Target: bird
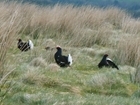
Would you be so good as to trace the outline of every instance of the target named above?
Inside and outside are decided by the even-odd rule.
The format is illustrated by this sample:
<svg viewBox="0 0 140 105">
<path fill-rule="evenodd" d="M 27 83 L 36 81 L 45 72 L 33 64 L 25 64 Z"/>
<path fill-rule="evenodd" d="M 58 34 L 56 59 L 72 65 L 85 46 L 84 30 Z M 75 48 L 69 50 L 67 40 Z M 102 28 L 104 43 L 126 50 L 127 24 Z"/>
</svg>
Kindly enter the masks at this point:
<svg viewBox="0 0 140 105">
<path fill-rule="evenodd" d="M 67 54 L 69 55 L 67 56 L 62 55 L 62 48 L 59 46 L 56 47 L 57 51 L 54 55 L 55 61 L 60 67 L 68 67 L 69 66 L 70 67 L 71 66 L 73 62 L 72 63 L 72 58 L 71 54 Z"/>
<path fill-rule="evenodd" d="M 104 54 L 104 55 L 101 61 L 99 62 L 98 67 L 101 68 L 105 66 L 105 67 L 109 67 L 116 68 L 118 70 L 119 70 L 118 66 L 109 58 L 108 59 L 108 54 Z"/>
<path fill-rule="evenodd" d="M 30 50 L 34 48 L 34 45 L 32 41 L 30 40 L 26 41 L 28 42 L 23 42 L 22 39 L 18 39 L 17 47 L 22 51 L 26 51 Z"/>
</svg>

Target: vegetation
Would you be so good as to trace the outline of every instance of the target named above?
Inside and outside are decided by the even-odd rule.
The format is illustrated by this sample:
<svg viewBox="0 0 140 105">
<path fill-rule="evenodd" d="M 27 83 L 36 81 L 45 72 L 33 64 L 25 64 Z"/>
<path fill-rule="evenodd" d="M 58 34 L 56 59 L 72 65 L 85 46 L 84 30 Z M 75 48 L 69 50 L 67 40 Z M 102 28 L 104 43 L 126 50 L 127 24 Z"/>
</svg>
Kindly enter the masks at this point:
<svg viewBox="0 0 140 105">
<path fill-rule="evenodd" d="M 28 3 L 35 4 L 43 6 L 50 5 L 54 5 L 58 3 L 65 4 L 71 4 L 77 6 L 89 6 L 87 5 L 102 7 L 104 8 L 110 6 L 115 6 L 126 10 L 130 13 L 131 13 L 133 17 L 138 18 L 140 17 L 140 1 L 138 0 L 97 0 L 99 1 L 95 0 L 0 0 L 1 1 L 15 1 L 24 3 Z"/>
<path fill-rule="evenodd" d="M 6 3 L 1 1 L 0 6 L 0 52 L 0 84 L 1 88 L 0 93 L 0 103 L 3 105 L 13 105 L 17 104 L 24 105 L 53 105 L 51 104 L 60 105 L 88 105 L 92 104 L 101 105 L 135 105 L 140 103 L 139 99 L 140 95 L 139 88 L 139 68 L 140 60 L 139 35 L 140 31 L 139 28 L 140 23 L 139 19 L 135 19 L 133 18 L 123 10 L 114 7 L 102 9 L 88 6 L 78 7 L 71 5 L 60 5 L 58 4 L 53 6 L 41 7 L 29 4 L 21 4 L 14 2 Z M 62 53 L 66 55 L 70 52 L 74 60 L 72 67 L 61 68 L 55 64 L 53 56 L 56 51 L 55 46 L 59 45 L 64 49 Z M 114 68 L 106 68 L 98 69 L 97 65 L 105 53 L 108 53 L 109 57 L 119 66 L 120 70 L 112 69 Z M 17 37 L 26 40 L 30 39 L 35 43 L 35 48 L 27 52 L 21 52 L 17 47 Z M 45 51 L 45 47 L 51 48 Z"/>
</svg>

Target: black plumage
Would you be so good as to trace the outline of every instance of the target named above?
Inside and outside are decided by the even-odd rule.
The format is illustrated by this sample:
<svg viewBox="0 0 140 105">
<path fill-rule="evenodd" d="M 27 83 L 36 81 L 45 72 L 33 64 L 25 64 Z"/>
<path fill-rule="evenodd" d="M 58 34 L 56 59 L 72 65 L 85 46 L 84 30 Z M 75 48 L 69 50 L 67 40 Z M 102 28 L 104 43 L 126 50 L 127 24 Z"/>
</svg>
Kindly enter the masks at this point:
<svg viewBox="0 0 140 105">
<path fill-rule="evenodd" d="M 24 42 L 20 39 L 18 39 L 17 47 L 22 51 L 27 51 L 31 49 L 33 49 L 33 44 L 31 40 L 28 40 L 28 42 Z"/>
<path fill-rule="evenodd" d="M 102 59 L 98 65 L 99 68 L 101 68 L 105 66 L 105 67 L 109 67 L 116 68 L 118 70 L 119 70 L 118 66 L 109 58 L 108 59 L 108 54 L 105 54 Z"/>
<path fill-rule="evenodd" d="M 58 46 L 56 47 L 57 51 L 54 56 L 56 63 L 61 67 L 67 67 L 72 65 L 72 58 L 70 54 L 67 56 L 62 55 L 62 48 L 61 50 L 60 46 Z"/>
</svg>

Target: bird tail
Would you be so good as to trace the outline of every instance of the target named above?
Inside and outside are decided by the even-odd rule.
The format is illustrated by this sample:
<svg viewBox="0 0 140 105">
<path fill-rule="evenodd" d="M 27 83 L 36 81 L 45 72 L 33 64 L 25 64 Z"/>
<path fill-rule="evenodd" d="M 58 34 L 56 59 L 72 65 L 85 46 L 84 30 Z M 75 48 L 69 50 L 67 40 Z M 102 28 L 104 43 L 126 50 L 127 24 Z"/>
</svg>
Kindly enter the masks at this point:
<svg viewBox="0 0 140 105">
<path fill-rule="evenodd" d="M 68 58 L 68 62 L 71 64 L 69 64 L 71 67 L 72 63 L 72 57 L 69 53 Z"/>
<path fill-rule="evenodd" d="M 29 42 L 30 49 L 33 49 L 34 47 L 34 45 L 32 41 L 30 39 Z"/>
<path fill-rule="evenodd" d="M 118 70 L 119 70 L 118 66 L 109 58 L 106 58 L 106 59 L 110 66 L 112 66 L 112 67 L 117 69 Z"/>
</svg>

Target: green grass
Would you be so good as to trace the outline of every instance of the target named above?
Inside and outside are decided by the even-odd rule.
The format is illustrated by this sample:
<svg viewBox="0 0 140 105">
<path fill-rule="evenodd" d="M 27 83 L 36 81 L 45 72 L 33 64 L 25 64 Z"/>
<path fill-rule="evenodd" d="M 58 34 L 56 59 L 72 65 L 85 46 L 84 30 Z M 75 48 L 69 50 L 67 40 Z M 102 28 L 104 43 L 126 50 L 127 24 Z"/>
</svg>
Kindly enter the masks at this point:
<svg viewBox="0 0 140 105">
<path fill-rule="evenodd" d="M 139 86 L 131 83 L 128 72 L 129 70 L 126 71 L 118 70 L 110 68 L 106 68 L 98 69 L 97 64 L 100 60 L 102 56 L 96 52 L 91 53 L 90 51 L 81 49 L 77 49 L 73 48 L 71 51 L 73 52 L 73 56 L 75 56 L 78 58 L 74 58 L 74 62 L 72 67 L 67 68 L 53 67 L 49 68 L 50 63 L 55 63 L 54 60 L 47 62 L 46 54 L 51 52 L 48 52 L 43 49 L 39 51 L 35 50 L 21 53 L 18 49 L 10 50 L 9 55 L 14 51 L 12 59 L 14 59 L 14 62 L 11 62 L 10 65 L 16 65 L 15 69 L 11 75 L 10 81 L 12 81 L 12 86 L 10 90 L 2 103 L 6 105 L 12 105 L 16 104 L 27 105 L 27 104 L 34 105 L 44 105 L 49 104 L 47 105 L 58 104 L 56 105 L 65 104 L 88 105 L 92 104 L 101 105 L 104 103 L 106 105 L 112 105 L 112 103 L 118 105 L 122 104 L 125 105 L 133 105 L 140 104 L 136 96 L 132 94 L 139 90 Z M 2 91 L 6 91 L 6 84 L 2 89 Z M 31 64 L 31 62 L 39 62 L 38 66 L 34 63 Z M 44 59 L 40 61 L 38 58 Z M 96 51 L 101 49 L 96 48 Z M 55 50 L 50 53 L 55 53 Z M 36 61 L 33 60 L 37 57 Z M 37 49 L 41 48 L 37 46 Z M 69 50 L 68 51 L 63 53 L 66 54 Z M 10 68 L 9 65 L 6 66 Z"/>
<path fill-rule="evenodd" d="M 97 65 L 95 65 L 94 60 L 95 59 L 101 59 L 100 55 L 96 56 L 92 56 L 92 59 L 88 58 L 82 58 L 86 55 L 87 56 L 91 56 L 91 54 L 86 51 L 85 51 L 78 57 L 77 58 L 72 67 L 66 68 L 56 68 L 56 70 L 51 69 L 47 66 L 43 66 L 39 65 L 38 66 L 30 65 L 30 63 L 34 58 L 34 52 L 33 54 L 30 58 L 30 51 L 28 52 L 22 53 L 17 49 L 16 50 L 15 56 L 21 57 L 14 61 L 13 64 L 19 63 L 18 64 L 13 72 L 14 78 L 10 78 L 13 84 L 11 89 L 8 93 L 3 102 L 4 104 L 11 105 L 17 104 L 26 105 L 28 104 L 33 105 L 44 105 L 48 104 L 49 105 L 56 104 L 58 105 L 62 104 L 66 104 L 73 105 L 71 104 L 82 105 L 88 105 L 92 104 L 101 105 L 104 103 L 106 105 L 110 105 L 114 104 L 119 105 L 121 104 L 126 105 L 134 105 L 139 104 L 139 102 L 137 96 L 133 95 L 137 91 L 139 90 L 139 86 L 135 84 L 132 84 L 129 79 L 129 75 L 124 71 L 119 71 L 115 69 L 109 68 L 98 69 Z M 80 50 L 73 49 L 73 54 L 77 54 Z M 38 53 L 41 57 L 41 55 L 45 55 L 46 51 L 45 51 L 41 53 L 43 54 Z M 6 87 L 3 87 L 2 90 L 6 90 Z M 24 56 L 18 56 L 22 54 Z M 49 63 L 46 62 L 48 66 L 49 64 Z M 18 61 L 21 60 L 20 62 Z"/>
</svg>

